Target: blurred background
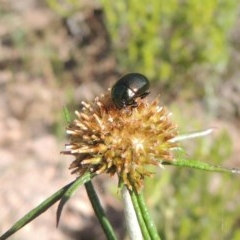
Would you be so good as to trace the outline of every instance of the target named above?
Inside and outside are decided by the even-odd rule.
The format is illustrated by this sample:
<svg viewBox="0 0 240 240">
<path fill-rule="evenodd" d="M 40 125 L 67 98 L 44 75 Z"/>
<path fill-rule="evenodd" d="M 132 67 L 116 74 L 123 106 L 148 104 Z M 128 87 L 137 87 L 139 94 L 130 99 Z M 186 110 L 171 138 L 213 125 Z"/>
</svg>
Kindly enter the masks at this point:
<svg viewBox="0 0 240 240">
<path fill-rule="evenodd" d="M 67 105 L 71 112 L 79 108 L 82 100 L 91 101 L 96 96 L 107 91 L 118 78 L 128 72 L 139 72 L 147 76 L 151 82 L 151 90 L 150 99 L 160 95 L 162 105 L 166 105 L 173 113 L 173 119 L 179 126 L 180 134 L 213 127 L 214 134 L 205 138 L 183 142 L 188 157 L 216 165 L 231 167 L 240 167 L 240 6 L 239 0 L 189 0 L 147 1 L 127 0 L 121 1 L 99 0 L 47 0 L 43 1 L 31 0 L 0 0 L 0 234 L 7 230 L 14 222 L 58 189 L 75 179 L 67 168 L 73 159 L 59 154 L 67 140 L 65 133 L 66 124 L 62 108 Z M 148 205 L 156 222 L 162 239 L 240 239 L 240 176 L 203 172 L 196 170 L 167 168 L 157 170 L 156 177 L 146 180 L 145 192 Z M 69 201 L 63 212 L 59 228 L 56 230 L 56 205 L 33 222 L 26 226 L 10 239 L 60 240 L 105 239 L 88 201 L 84 188 L 81 188 L 77 194 Z M 94 183 L 100 194 L 102 203 L 118 234 L 119 239 L 127 239 L 120 196 L 117 190 L 117 184 L 106 176 L 96 179 Z"/>
</svg>

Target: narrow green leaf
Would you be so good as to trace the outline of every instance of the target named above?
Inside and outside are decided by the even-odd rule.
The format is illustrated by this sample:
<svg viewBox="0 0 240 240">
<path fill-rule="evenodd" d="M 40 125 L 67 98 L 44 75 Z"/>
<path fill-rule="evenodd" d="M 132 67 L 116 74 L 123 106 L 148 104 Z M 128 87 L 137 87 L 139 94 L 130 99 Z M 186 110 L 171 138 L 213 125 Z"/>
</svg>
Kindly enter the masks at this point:
<svg viewBox="0 0 240 240">
<path fill-rule="evenodd" d="M 61 213 L 63 209 L 63 208 L 66 203 L 74 193 L 78 190 L 79 186 L 80 186 L 89 181 L 94 177 L 94 174 L 91 175 L 90 173 L 85 173 L 84 175 L 76 179 L 72 184 L 64 193 L 62 196 L 62 197 L 57 209 L 57 226 L 58 226 L 60 219 Z"/>
<path fill-rule="evenodd" d="M 91 201 L 92 206 L 97 217 L 108 240 L 117 240 L 117 238 L 110 223 L 107 218 L 103 209 L 101 205 L 97 195 L 91 181 L 89 181 L 85 183 L 85 187 L 90 201 Z"/>
<path fill-rule="evenodd" d="M 69 111 L 67 107 L 65 105 L 64 108 L 63 108 L 65 120 L 68 122 L 66 123 L 70 123 L 71 121 L 71 119 Z"/>
<path fill-rule="evenodd" d="M 174 161 L 170 162 L 164 161 L 166 162 L 162 162 L 163 165 L 170 165 L 179 167 L 183 167 L 194 168 L 206 171 L 216 172 L 231 173 L 236 173 L 240 174 L 240 169 L 236 168 L 231 168 L 233 169 L 227 168 L 223 168 L 225 167 L 211 165 L 207 163 L 195 160 L 185 159 L 175 159 Z"/>
<path fill-rule="evenodd" d="M 151 240 L 160 240 L 160 238 L 157 231 L 156 227 L 153 220 L 150 215 L 147 208 L 144 198 L 142 193 L 136 194 L 138 193 L 134 193 L 138 203 L 141 213 L 149 233 L 150 237 Z"/>
<path fill-rule="evenodd" d="M 30 222 L 40 215 L 44 212 L 59 200 L 69 188 L 70 187 L 74 184 L 75 181 L 65 186 L 59 190 L 51 196 L 44 201 L 39 205 L 33 209 L 23 217 L 19 220 L 6 232 L 0 237 L 0 240 L 2 240 L 6 239 L 10 236 L 16 232 L 28 223 Z"/>
<path fill-rule="evenodd" d="M 147 228 L 146 224 L 142 215 L 141 209 L 138 202 L 137 198 L 137 194 L 133 191 L 129 191 L 130 193 L 131 199 L 137 216 L 138 220 L 142 233 L 144 240 L 151 240 L 150 235 Z"/>
</svg>

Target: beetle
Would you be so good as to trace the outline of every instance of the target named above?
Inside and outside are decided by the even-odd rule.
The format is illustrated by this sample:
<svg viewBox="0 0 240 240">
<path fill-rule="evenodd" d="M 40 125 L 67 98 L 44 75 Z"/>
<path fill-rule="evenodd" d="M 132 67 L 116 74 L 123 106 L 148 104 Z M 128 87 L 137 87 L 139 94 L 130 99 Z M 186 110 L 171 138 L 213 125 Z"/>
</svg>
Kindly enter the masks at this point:
<svg viewBox="0 0 240 240">
<path fill-rule="evenodd" d="M 142 98 L 146 97 L 150 92 L 149 89 L 150 84 L 148 79 L 143 75 L 139 73 L 129 73 L 120 78 L 113 86 L 111 92 L 111 96 L 112 100 L 116 107 L 120 109 L 125 107 L 128 106 L 137 107 L 137 102 L 134 100 L 139 97 Z"/>
</svg>

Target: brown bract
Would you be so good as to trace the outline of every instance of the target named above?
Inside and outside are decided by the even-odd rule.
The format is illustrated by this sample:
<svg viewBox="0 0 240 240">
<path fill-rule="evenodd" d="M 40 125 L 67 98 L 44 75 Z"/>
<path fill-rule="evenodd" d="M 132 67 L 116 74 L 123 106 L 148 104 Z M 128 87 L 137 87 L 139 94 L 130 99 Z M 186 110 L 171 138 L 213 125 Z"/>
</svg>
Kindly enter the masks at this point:
<svg viewBox="0 0 240 240">
<path fill-rule="evenodd" d="M 148 103 L 147 99 L 137 99 L 138 106 L 134 108 L 130 107 L 119 109 L 112 103 L 109 92 L 96 99 L 90 104 L 83 102 L 83 110 L 75 112 L 77 117 L 67 128 L 67 133 L 70 137 L 70 143 L 66 144 L 66 150 L 61 153 L 74 155 L 75 159 L 70 166 L 71 172 L 81 175 L 87 171 L 97 173 L 95 174 L 108 173 L 111 175 L 117 174 L 119 178 L 119 182 L 127 186 L 130 190 L 135 189 L 139 192 L 142 189 L 145 176 L 151 176 L 153 172 L 152 165 L 161 165 L 161 161 L 171 161 L 174 159 L 173 150 L 178 144 L 171 140 L 177 135 L 177 129 L 170 119 L 170 113 L 163 107 L 159 107 L 159 100 Z"/>
</svg>

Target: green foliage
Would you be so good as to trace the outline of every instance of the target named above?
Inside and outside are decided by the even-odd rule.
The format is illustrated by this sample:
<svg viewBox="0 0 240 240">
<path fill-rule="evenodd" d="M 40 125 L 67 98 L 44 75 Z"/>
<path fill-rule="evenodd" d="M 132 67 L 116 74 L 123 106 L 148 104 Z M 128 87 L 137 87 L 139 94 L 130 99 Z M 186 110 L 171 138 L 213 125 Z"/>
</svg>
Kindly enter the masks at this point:
<svg viewBox="0 0 240 240">
<path fill-rule="evenodd" d="M 228 58 L 227 34 L 233 23 L 236 15 L 237 0 L 224 1 L 210 0 L 191 0 L 179 1 L 175 0 L 161 1 L 156 0 L 148 1 L 139 1 L 135 0 L 114 2 L 109 0 L 101 0 L 106 16 L 106 23 L 112 39 L 114 49 L 123 71 L 139 71 L 145 74 L 152 79 L 161 79 L 166 85 L 191 86 L 196 90 L 200 85 L 202 86 L 225 68 Z"/>
<path fill-rule="evenodd" d="M 145 191 L 150 209 L 151 209 L 161 236 L 165 239 L 231 239 L 238 234 L 238 217 L 240 212 L 240 208 L 238 203 L 239 199 L 238 195 L 239 183 L 235 181 L 233 176 L 215 173 L 209 173 L 201 171 L 183 168 L 177 169 L 166 166 L 166 170 L 159 170 L 159 176 L 153 179 L 149 179 Z M 196 140 L 196 147 L 191 154 L 191 158 L 195 158 L 197 160 L 201 159 L 205 162 L 215 165 L 224 165 L 220 163 L 230 155 L 232 145 L 229 137 L 227 133 L 223 131 L 217 138 L 208 141 L 207 137 Z"/>
<path fill-rule="evenodd" d="M 211 88 L 217 84 L 228 60 L 228 33 L 236 18 L 238 0 L 232 0 L 227 1 L 219 0 L 205 0 L 201 1 L 195 0 L 186 0 L 182 1 L 174 0 L 163 1 L 155 0 L 148 1 L 126 0 L 120 1 L 100 0 L 98 7 L 102 7 L 105 15 L 106 26 L 111 38 L 113 50 L 119 63 L 119 70 L 123 72 L 130 72 L 135 71 L 142 72 L 151 79 L 156 80 L 160 80 L 165 87 L 170 88 L 178 92 L 179 88 L 187 89 L 195 95 L 202 96 Z M 60 16 L 65 18 L 90 6 L 81 1 L 75 0 L 47 0 L 49 7 Z"/>
</svg>

